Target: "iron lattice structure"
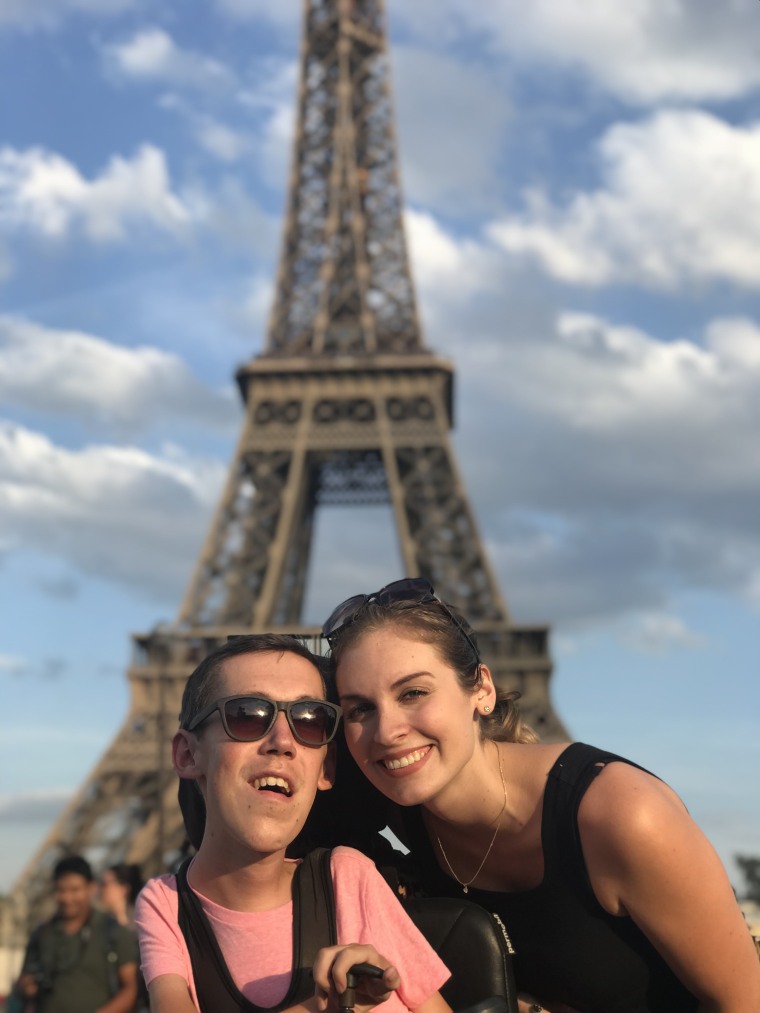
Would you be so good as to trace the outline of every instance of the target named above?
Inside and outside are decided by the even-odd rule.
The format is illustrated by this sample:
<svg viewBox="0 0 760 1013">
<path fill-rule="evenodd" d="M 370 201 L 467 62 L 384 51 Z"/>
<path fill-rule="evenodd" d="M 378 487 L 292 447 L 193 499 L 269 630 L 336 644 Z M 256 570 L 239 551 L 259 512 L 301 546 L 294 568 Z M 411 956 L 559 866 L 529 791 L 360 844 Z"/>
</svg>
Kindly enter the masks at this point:
<svg viewBox="0 0 760 1013">
<path fill-rule="evenodd" d="M 48 837 L 16 887 L 16 896 L 38 917 L 48 891 L 51 866 L 64 850 L 86 853 L 98 868 L 122 860 L 139 862 L 147 874 L 162 870 L 181 851 L 184 839 L 169 751 L 184 682 L 195 663 L 231 632 L 274 630 L 318 634 L 300 622 L 316 509 L 325 505 L 390 504 L 396 522 L 404 574 L 428 577 L 440 595 L 467 614 L 499 683 L 520 690 L 526 717 L 546 740 L 567 737 L 547 695 L 551 670 L 547 627 L 513 625 L 487 560 L 451 447 L 453 372 L 451 364 L 425 348 L 418 317 L 403 226 L 382 0 L 306 0 L 297 124 L 283 245 L 265 351 L 239 369 L 237 376 L 246 416 L 225 488 L 175 623 L 134 638 L 131 711 L 109 750 Z"/>
</svg>

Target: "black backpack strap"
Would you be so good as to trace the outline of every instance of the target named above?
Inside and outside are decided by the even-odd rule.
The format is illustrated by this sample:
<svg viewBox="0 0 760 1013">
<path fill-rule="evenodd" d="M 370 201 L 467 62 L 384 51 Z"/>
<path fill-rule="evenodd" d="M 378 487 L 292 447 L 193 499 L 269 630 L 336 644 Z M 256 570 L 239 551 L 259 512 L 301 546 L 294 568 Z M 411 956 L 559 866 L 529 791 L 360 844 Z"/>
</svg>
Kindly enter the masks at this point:
<svg viewBox="0 0 760 1013">
<path fill-rule="evenodd" d="M 27 947 L 22 968 L 22 974 L 33 974 L 36 978 L 41 991 L 51 988 L 54 976 L 55 966 L 54 955 L 50 946 L 52 922 L 48 921 L 36 927 L 31 934 Z"/>
<path fill-rule="evenodd" d="M 119 976 L 119 963 L 118 942 L 119 922 L 111 915 L 106 915 L 105 928 L 105 942 L 107 969 L 109 990 L 113 998 L 121 989 L 121 984 Z"/>
<path fill-rule="evenodd" d="M 190 958 L 194 982 L 201 1013 L 240 1013 L 243 1009 L 253 1013 L 257 1009 L 245 999 L 234 984 L 212 929 L 198 898 L 188 884 L 187 871 L 190 860 L 186 860 L 176 874 L 178 897 L 178 923 L 186 942 Z"/>
<path fill-rule="evenodd" d="M 269 1008 L 259 1007 L 244 997 L 233 981 L 212 928 L 198 898 L 187 882 L 188 859 L 180 868 L 176 876 L 178 895 L 178 922 L 188 948 L 201 1013 L 276 1013 L 308 998 L 314 991 L 312 968 L 318 950 L 325 946 L 334 944 L 337 939 L 334 897 L 330 867 L 330 852 L 325 848 L 308 854 L 297 868 L 293 881 L 293 956 L 291 984 L 287 994 L 279 1005 Z"/>
<path fill-rule="evenodd" d="M 294 950 L 293 969 L 308 981 L 308 995 L 313 994 L 314 986 L 312 970 L 318 951 L 324 947 L 337 944 L 337 931 L 334 892 L 330 863 L 331 851 L 325 848 L 318 848 L 311 851 L 305 856 L 296 873 L 293 890 Z"/>
</svg>

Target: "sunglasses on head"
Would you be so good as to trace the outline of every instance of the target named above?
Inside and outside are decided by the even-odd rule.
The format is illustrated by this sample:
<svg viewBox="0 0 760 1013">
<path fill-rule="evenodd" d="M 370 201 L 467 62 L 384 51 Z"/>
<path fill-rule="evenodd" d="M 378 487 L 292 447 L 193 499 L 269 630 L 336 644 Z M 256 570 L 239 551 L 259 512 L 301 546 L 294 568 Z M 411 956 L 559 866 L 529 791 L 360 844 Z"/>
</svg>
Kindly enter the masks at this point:
<svg viewBox="0 0 760 1013">
<path fill-rule="evenodd" d="M 439 605 L 465 638 L 473 653 L 476 663 L 480 665 L 480 655 L 475 642 L 462 623 L 446 604 L 436 595 L 430 582 L 424 578 L 405 578 L 389 584 L 374 593 L 355 595 L 345 600 L 334 609 L 323 626 L 322 635 L 332 646 L 332 640 L 338 633 L 352 622 L 359 611 L 368 604 L 373 603 L 383 606 L 389 605 L 395 602 L 408 601 L 419 604 L 435 602 Z"/>
<path fill-rule="evenodd" d="M 229 738 L 236 741 L 253 742 L 264 738 L 271 730 L 279 713 L 284 711 L 289 726 L 296 740 L 304 746 L 318 747 L 328 744 L 336 734 L 341 714 L 340 707 L 330 702 L 318 699 L 301 699 L 290 701 L 279 701 L 257 696 L 235 696 L 220 699 L 209 705 L 192 718 L 186 727 L 188 731 L 193 731 L 218 710 L 225 731 Z"/>
</svg>

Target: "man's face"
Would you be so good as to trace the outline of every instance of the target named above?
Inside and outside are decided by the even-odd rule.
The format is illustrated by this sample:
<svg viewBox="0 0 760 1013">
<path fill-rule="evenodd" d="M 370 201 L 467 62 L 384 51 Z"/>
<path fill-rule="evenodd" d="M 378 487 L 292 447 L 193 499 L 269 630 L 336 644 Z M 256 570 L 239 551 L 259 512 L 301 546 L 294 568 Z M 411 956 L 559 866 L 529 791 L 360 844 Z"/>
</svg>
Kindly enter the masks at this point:
<svg viewBox="0 0 760 1013">
<path fill-rule="evenodd" d="M 297 836 L 310 812 L 317 791 L 331 787 L 332 780 L 327 746 L 310 747 L 297 742 L 284 713 L 280 712 L 269 732 L 256 742 L 238 742 L 227 737 L 218 713 L 213 714 L 195 733 L 185 733 L 194 750 L 194 771 L 206 800 L 206 827 L 203 844 L 204 849 L 214 848 L 229 861 L 238 857 L 245 862 L 283 850 Z M 324 699 L 324 692 L 320 675 L 312 663 L 296 654 L 271 651 L 234 656 L 223 663 L 213 699 L 239 695 L 252 695 L 290 702 L 301 698 Z"/>
<path fill-rule="evenodd" d="M 90 913 L 95 885 L 79 873 L 69 872 L 59 876 L 54 885 L 54 897 L 59 915 L 65 920 L 74 920 L 85 919 Z"/>
</svg>

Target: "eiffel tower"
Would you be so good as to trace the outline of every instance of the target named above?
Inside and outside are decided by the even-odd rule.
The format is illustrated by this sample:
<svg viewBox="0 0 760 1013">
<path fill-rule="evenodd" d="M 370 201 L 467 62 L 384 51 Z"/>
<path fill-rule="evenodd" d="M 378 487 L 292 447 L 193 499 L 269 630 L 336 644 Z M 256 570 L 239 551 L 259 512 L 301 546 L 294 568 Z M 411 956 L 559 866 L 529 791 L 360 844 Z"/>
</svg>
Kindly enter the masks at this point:
<svg viewBox="0 0 760 1013">
<path fill-rule="evenodd" d="M 389 82 L 383 0 L 305 0 L 298 115 L 283 244 L 265 350 L 237 371 L 246 416 L 223 493 L 175 623 L 133 638 L 130 712 L 113 743 L 44 842 L 14 890 L 14 899 L 33 921 L 44 912 L 53 864 L 65 852 L 85 853 L 97 869 L 118 861 L 138 861 L 147 875 L 163 870 L 181 851 L 184 839 L 169 751 L 184 682 L 196 663 L 231 633 L 271 630 L 317 637 L 318 630 L 300 622 L 317 507 L 335 505 L 391 504 L 400 545 L 400 574 L 427 576 L 440 595 L 468 615 L 499 684 L 521 690 L 525 716 L 546 741 L 568 737 L 549 701 L 548 627 L 512 624 L 483 548 L 450 445 L 454 369 L 424 346 L 406 248 Z"/>
</svg>

